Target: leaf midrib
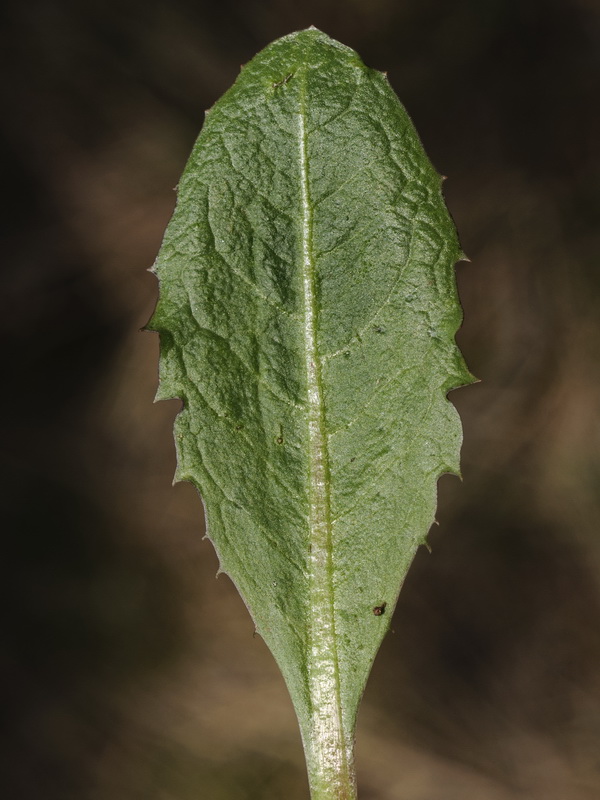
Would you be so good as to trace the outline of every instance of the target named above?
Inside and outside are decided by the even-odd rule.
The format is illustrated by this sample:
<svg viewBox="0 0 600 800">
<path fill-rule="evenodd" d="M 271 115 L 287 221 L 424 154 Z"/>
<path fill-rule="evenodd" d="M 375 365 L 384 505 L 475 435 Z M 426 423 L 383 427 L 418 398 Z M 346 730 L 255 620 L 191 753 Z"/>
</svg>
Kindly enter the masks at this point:
<svg viewBox="0 0 600 800">
<path fill-rule="evenodd" d="M 348 742 L 343 725 L 339 667 L 336 641 L 332 552 L 331 484 L 321 367 L 317 336 L 318 316 L 315 261 L 313 250 L 313 212 L 310 195 L 306 122 L 306 68 L 298 70 L 299 91 L 298 131 L 302 216 L 301 225 L 305 362 L 307 383 L 309 494 L 309 529 L 310 645 L 308 672 L 311 707 L 311 749 L 318 780 L 326 781 L 330 788 L 347 772 L 352 751 L 352 742 Z"/>
</svg>

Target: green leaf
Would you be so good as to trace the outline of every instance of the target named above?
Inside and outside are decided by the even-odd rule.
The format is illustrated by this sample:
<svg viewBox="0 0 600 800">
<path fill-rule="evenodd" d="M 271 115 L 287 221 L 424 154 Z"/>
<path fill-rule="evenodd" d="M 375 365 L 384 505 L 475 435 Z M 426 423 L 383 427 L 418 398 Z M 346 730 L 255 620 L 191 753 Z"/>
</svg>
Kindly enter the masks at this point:
<svg viewBox="0 0 600 800">
<path fill-rule="evenodd" d="M 453 267 L 461 255 L 455 231 L 441 196 L 441 179 L 426 157 L 413 126 L 383 74 L 366 68 L 356 53 L 313 28 L 276 40 L 244 67 L 235 85 L 212 107 L 180 182 L 178 203 L 156 263 L 161 298 L 150 326 L 161 335 L 160 398 L 180 397 L 185 405 L 175 423 L 179 479 L 194 482 L 205 501 L 208 532 L 224 570 L 234 580 L 285 678 L 300 722 L 313 798 L 354 798 L 353 746 L 356 712 L 371 665 L 391 618 L 401 584 L 434 519 L 437 479 L 442 472 L 457 472 L 462 427 L 446 392 L 471 380 L 453 339 L 461 318 Z"/>
</svg>

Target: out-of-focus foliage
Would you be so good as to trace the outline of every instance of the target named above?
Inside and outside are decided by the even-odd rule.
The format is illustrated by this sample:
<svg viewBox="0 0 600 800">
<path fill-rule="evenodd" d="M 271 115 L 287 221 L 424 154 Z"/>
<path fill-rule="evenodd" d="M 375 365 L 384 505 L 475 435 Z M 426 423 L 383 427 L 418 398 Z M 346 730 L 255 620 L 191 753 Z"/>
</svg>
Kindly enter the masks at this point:
<svg viewBox="0 0 600 800">
<path fill-rule="evenodd" d="M 599 550 L 598 312 L 598 53 L 600 17 L 596 4 L 584 0 L 417 2 L 170 2 L 5 2 L 0 47 L 4 101 L 1 126 L 8 204 L 3 220 L 3 368 L 10 391 L 3 391 L 3 632 L 4 737 L 0 754 L 1 795 L 19 800 L 71 800 L 216 798 L 306 797 L 300 742 L 282 681 L 227 579 L 211 584 L 217 565 L 209 545 L 198 537 L 199 502 L 188 486 L 169 487 L 175 461 L 170 430 L 176 403 L 154 406 L 156 343 L 135 331 L 148 320 L 155 300 L 155 282 L 147 273 L 174 204 L 174 186 L 207 109 L 234 79 L 241 63 L 278 35 L 314 24 L 358 50 L 366 62 L 389 73 L 437 169 L 449 176 L 444 192 L 472 263 L 457 270 L 466 319 L 459 342 L 481 384 L 452 397 L 466 422 L 462 486 L 441 480 L 440 530 L 414 564 L 364 698 L 359 746 L 362 798 L 426 797 L 554 800 L 596 798 L 600 789 L 596 750 L 600 733 Z"/>
</svg>

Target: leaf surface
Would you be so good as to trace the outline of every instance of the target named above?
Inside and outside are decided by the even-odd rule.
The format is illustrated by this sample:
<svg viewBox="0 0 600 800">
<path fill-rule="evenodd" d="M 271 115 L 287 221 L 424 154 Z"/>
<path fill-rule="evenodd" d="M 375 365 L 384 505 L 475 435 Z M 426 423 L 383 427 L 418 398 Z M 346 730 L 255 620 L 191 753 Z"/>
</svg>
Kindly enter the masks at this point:
<svg viewBox="0 0 600 800">
<path fill-rule="evenodd" d="M 402 583 L 418 546 L 423 543 L 434 518 L 437 479 L 442 472 L 457 472 L 462 427 L 446 394 L 471 380 L 453 339 L 462 317 L 455 289 L 454 265 L 461 255 L 454 227 L 441 197 L 441 179 L 428 161 L 410 120 L 382 73 L 366 68 L 356 53 L 312 28 L 275 41 L 245 66 L 233 87 L 212 107 L 179 184 L 178 203 L 155 266 L 160 282 L 160 301 L 150 326 L 161 335 L 160 398 L 180 397 L 185 405 L 174 424 L 178 458 L 177 479 L 193 481 L 204 499 L 208 532 L 224 570 L 232 577 L 285 677 L 300 723 L 314 797 L 352 797 L 351 765 L 356 712 L 374 656 L 388 627 Z"/>
</svg>

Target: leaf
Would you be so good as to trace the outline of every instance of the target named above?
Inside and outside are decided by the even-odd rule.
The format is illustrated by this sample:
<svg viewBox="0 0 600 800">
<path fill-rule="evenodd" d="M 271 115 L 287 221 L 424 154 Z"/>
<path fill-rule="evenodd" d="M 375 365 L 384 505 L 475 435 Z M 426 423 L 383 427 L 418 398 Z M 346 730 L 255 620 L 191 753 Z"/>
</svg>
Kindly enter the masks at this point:
<svg viewBox="0 0 600 800">
<path fill-rule="evenodd" d="M 428 161 L 409 118 L 382 73 L 366 68 L 356 53 L 313 28 L 276 40 L 244 67 L 235 85 L 212 107 L 180 182 L 178 203 L 155 266 L 160 282 L 160 301 L 150 326 L 161 333 L 160 398 L 180 397 L 185 405 L 175 424 L 178 458 L 177 479 L 194 482 L 204 498 L 208 531 L 224 570 L 234 580 L 285 678 L 300 722 L 313 798 L 354 798 L 353 743 L 357 709 L 374 656 L 388 627 L 408 567 L 434 520 L 437 478 L 444 472 L 458 473 L 461 427 L 446 392 L 471 380 L 453 339 L 461 318 L 452 266 L 461 255 L 455 231 L 441 196 L 441 179 Z"/>
</svg>

